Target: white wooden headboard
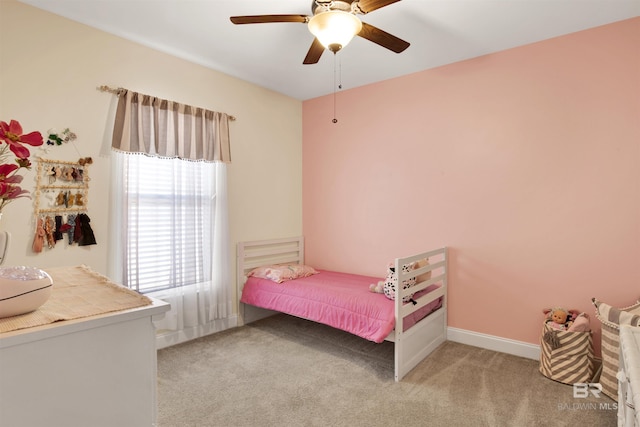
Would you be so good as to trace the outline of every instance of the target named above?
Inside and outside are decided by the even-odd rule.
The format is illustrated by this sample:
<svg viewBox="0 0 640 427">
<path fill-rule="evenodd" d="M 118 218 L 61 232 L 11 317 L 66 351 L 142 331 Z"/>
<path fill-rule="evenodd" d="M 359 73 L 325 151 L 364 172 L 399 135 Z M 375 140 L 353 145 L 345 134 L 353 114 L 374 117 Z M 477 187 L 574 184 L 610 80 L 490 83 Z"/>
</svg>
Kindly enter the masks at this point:
<svg viewBox="0 0 640 427">
<path fill-rule="evenodd" d="M 243 242 L 238 243 L 237 248 L 237 283 L 238 295 L 240 295 L 246 279 L 246 274 L 252 269 L 263 265 L 293 263 L 304 264 L 304 237 L 298 236 L 299 237 Z"/>
</svg>

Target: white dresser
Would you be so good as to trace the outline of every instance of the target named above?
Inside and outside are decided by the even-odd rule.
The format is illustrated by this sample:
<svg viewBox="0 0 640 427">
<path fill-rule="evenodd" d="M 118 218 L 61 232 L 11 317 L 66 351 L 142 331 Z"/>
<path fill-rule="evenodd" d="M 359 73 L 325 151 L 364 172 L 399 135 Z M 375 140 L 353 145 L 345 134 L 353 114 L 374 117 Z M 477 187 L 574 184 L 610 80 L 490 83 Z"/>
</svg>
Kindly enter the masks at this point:
<svg viewBox="0 0 640 427">
<path fill-rule="evenodd" d="M 628 427 L 640 427 L 640 327 L 634 327 L 626 325 L 620 325 L 620 370 L 618 374 L 619 389 L 618 394 L 618 425 Z"/>
<path fill-rule="evenodd" d="M 155 330 L 151 320 L 155 316 L 163 316 L 170 305 L 154 299 L 152 304 L 142 307 L 4 333 L 0 334 L 0 426 L 23 427 L 115 427 L 140 427 L 156 425 L 157 410 L 156 406 L 157 368 Z"/>
</svg>

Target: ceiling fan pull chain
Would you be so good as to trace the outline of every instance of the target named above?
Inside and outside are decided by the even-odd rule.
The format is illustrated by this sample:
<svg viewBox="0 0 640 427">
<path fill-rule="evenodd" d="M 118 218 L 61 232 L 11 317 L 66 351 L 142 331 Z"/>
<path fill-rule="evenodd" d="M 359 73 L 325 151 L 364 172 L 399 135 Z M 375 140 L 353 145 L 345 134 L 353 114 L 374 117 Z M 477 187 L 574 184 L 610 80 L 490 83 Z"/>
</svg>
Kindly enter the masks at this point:
<svg viewBox="0 0 640 427">
<path fill-rule="evenodd" d="M 336 53 L 334 53 L 334 70 L 333 95 L 333 106 L 334 112 L 333 116 L 332 123 L 337 123 L 338 121 L 336 117 Z"/>
<path fill-rule="evenodd" d="M 339 57 L 338 60 L 338 89 L 341 90 L 342 88 L 342 83 L 341 76 L 342 78 L 341 69 L 342 69 L 341 64 L 341 57 Z"/>
<path fill-rule="evenodd" d="M 336 117 L 336 87 L 340 90 L 342 89 L 341 74 L 341 58 L 339 58 L 339 62 L 338 69 L 339 67 L 338 78 L 338 82 L 336 86 L 336 59 L 337 53 L 334 53 L 334 76 L 333 93 L 334 113 L 334 117 L 332 121 L 335 125 L 338 121 Z"/>
</svg>

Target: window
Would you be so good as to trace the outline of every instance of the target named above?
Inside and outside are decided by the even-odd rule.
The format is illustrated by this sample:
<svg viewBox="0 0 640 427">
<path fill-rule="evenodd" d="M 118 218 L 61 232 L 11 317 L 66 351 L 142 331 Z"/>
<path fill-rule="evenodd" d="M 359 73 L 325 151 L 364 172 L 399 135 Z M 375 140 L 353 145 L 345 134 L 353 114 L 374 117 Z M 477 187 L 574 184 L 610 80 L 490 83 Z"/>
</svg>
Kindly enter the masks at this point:
<svg viewBox="0 0 640 427">
<path fill-rule="evenodd" d="M 232 303 L 233 287 L 231 276 L 227 214 L 226 164 L 230 162 L 228 115 L 117 88 L 118 101 L 112 138 L 113 157 L 109 257 L 109 274 L 112 279 L 135 290 L 171 303 L 171 310 L 154 323 L 158 331 L 158 348 L 221 330 L 233 316 Z"/>
<path fill-rule="evenodd" d="M 211 277 L 206 270 L 205 259 L 211 257 L 212 224 L 215 206 L 215 163 L 202 162 L 116 153 L 123 158 L 126 172 L 124 176 L 124 190 L 127 206 L 126 248 L 127 252 L 124 279 L 125 285 L 142 293 L 152 292 L 182 286 L 190 286 L 209 281 Z"/>
</svg>

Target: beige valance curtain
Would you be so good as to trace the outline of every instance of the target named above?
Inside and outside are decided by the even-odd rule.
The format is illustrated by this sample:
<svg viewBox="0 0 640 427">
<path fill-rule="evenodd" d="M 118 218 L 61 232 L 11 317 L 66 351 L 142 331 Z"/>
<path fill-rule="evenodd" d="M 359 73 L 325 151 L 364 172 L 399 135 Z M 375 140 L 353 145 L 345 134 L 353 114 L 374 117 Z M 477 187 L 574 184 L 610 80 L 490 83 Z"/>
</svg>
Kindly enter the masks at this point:
<svg viewBox="0 0 640 427">
<path fill-rule="evenodd" d="M 120 151 L 191 160 L 214 161 L 230 163 L 229 121 L 232 117 L 227 114 L 190 106 L 138 93 L 125 89 L 118 90 L 119 97 L 114 126 L 112 147 Z"/>
</svg>

